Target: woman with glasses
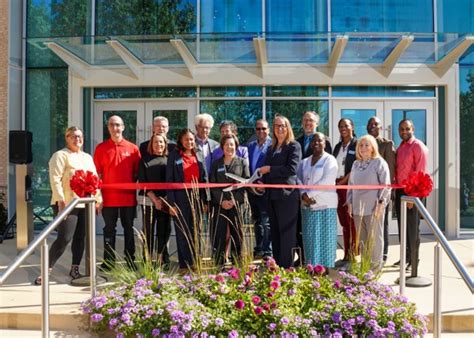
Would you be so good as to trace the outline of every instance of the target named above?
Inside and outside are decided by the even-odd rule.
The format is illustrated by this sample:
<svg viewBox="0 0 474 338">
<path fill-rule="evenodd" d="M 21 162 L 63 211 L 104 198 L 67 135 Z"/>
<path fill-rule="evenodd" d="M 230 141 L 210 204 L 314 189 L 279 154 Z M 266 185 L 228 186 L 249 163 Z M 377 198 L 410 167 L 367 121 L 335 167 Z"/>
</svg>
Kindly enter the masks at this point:
<svg viewBox="0 0 474 338">
<path fill-rule="evenodd" d="M 337 245 L 337 208 L 338 200 L 336 190 L 308 190 L 300 189 L 301 197 L 302 235 L 306 263 L 322 265 L 326 267 L 334 267 Z M 326 138 L 324 134 L 316 132 L 313 136 L 309 146 L 313 154 L 302 161 L 298 169 L 298 179 L 300 184 L 307 185 L 335 185 L 335 182 L 338 169 L 336 159 L 329 153 L 325 152 L 326 142 Z"/>
<path fill-rule="evenodd" d="M 281 189 L 268 189 L 267 193 L 268 203 L 268 212 L 270 221 L 273 255 L 278 265 L 285 268 L 292 266 L 294 261 L 293 252 L 297 245 L 296 238 L 299 201 L 299 193 L 298 189 L 291 188 L 287 189 L 283 188 Z M 293 131 L 289 120 L 283 116 L 276 116 L 273 122 L 273 135 L 272 144 L 266 155 L 265 161 L 265 165 L 259 169 L 260 173 L 264 175 L 264 183 L 271 184 L 288 184 L 293 185 L 297 184 L 297 169 L 302 157 L 300 144 L 295 141 Z"/>
<path fill-rule="evenodd" d="M 81 150 L 84 142 L 82 130 L 73 126 L 66 129 L 65 135 L 66 147 L 54 153 L 49 162 L 49 174 L 52 193 L 51 204 L 55 215 L 62 211 L 73 199 L 79 197 L 71 190 L 70 181 L 76 170 L 90 171 L 97 175 L 96 169 L 92 157 Z M 49 253 L 49 268 L 52 269 L 56 262 L 63 254 L 68 244 L 72 241 L 71 249 L 72 253 L 72 263 L 69 275 L 73 280 L 83 276 L 79 273 L 79 267 L 83 256 L 85 244 L 85 205 L 79 204 L 64 220 L 57 228 L 57 238 L 52 244 Z M 100 192 L 97 192 L 95 196 L 97 200 L 97 207 L 102 201 Z M 42 281 L 40 276 L 33 281 L 37 285 L 41 285 Z"/>
</svg>

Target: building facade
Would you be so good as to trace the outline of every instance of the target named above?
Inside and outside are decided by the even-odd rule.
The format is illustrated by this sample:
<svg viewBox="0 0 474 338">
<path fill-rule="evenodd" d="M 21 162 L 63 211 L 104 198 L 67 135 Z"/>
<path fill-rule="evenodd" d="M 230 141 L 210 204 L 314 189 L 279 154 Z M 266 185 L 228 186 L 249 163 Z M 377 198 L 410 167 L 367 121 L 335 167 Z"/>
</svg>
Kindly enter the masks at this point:
<svg viewBox="0 0 474 338">
<path fill-rule="evenodd" d="M 353 118 L 358 135 L 364 135 L 367 119 L 375 114 L 382 120 L 385 136 L 399 143 L 397 127 L 401 118 L 414 119 L 417 135 L 430 149 L 429 169 L 435 182 L 435 189 L 427 204 L 434 217 L 450 236 L 456 236 L 461 227 L 474 225 L 474 204 L 470 210 L 470 191 L 474 191 L 474 156 L 470 156 L 471 125 L 473 125 L 474 65 L 473 41 L 474 23 L 474 4 L 472 0 L 451 1 L 447 0 L 353 0 L 208 0 L 61 0 L 10 0 L 15 8 L 9 14 L 19 16 L 23 25 L 16 37 L 22 37 L 22 82 L 8 85 L 22 101 L 9 111 L 10 120 L 9 129 L 27 129 L 33 133 L 34 201 L 37 214 L 43 212 L 49 201 L 47 162 L 52 153 L 63 146 L 63 131 L 70 125 L 80 125 L 86 132 L 86 150 L 90 151 L 107 136 L 104 122 L 112 114 L 120 114 L 126 122 L 126 138 L 138 143 L 150 137 L 152 118 L 158 114 L 170 118 L 171 135 L 184 126 L 193 128 L 193 115 L 203 112 L 210 113 L 218 122 L 224 119 L 234 120 L 239 125 L 239 137 L 242 142 L 252 137 L 255 121 L 263 117 L 271 122 L 276 113 L 288 116 L 299 134 L 302 113 L 310 108 L 321 115 L 320 130 L 329 136 L 333 144 L 338 141 L 337 121 L 342 117 Z"/>
</svg>

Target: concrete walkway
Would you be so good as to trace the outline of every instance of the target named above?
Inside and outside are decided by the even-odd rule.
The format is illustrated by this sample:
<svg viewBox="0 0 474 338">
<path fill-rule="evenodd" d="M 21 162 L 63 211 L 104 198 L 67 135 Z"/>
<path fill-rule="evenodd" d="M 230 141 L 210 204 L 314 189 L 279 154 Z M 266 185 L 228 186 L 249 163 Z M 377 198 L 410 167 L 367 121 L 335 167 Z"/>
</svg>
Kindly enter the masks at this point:
<svg viewBox="0 0 474 338">
<path fill-rule="evenodd" d="M 41 288 L 32 284 L 40 270 L 40 256 L 39 251 L 29 258 L 10 278 L 5 285 L 0 286 L 0 337 L 36 337 L 41 325 Z M 58 262 L 51 275 L 50 298 L 51 302 L 50 311 L 50 324 L 51 330 L 59 331 L 53 336 L 66 337 L 76 337 L 75 332 L 87 325 L 80 313 L 79 306 L 80 302 L 87 299 L 91 293 L 87 287 L 74 287 L 69 284 L 70 280 L 68 275 L 71 257 L 69 248 Z M 443 254 L 442 271 L 443 278 L 442 282 L 443 294 L 442 300 L 443 322 L 444 332 L 463 332 L 464 336 L 471 336 L 467 333 L 474 333 L 474 298 L 452 265 L 447 256 Z M 474 236 L 470 235 L 450 242 L 453 248 L 472 276 L 474 275 Z M 415 302 L 419 311 L 426 315 L 431 315 L 433 311 L 433 286 L 424 288 L 406 288 L 406 294 L 410 301 Z M 433 249 L 435 244 L 432 236 L 422 236 L 422 243 L 420 251 L 420 260 L 419 275 L 433 279 Z M 398 287 L 394 282 L 399 272 L 397 268 L 389 265 L 399 259 L 399 248 L 396 237 L 392 235 L 388 261 L 381 278 L 381 282 L 392 286 L 398 291 Z M 6 240 L 0 247 L 0 271 L 3 271 L 16 255 L 15 240 Z M 100 235 L 97 239 L 98 248 L 97 257 L 102 257 L 102 239 Z M 123 244 L 123 238 L 119 236 L 117 242 L 117 249 L 122 252 Z M 342 252 L 338 250 L 338 257 L 342 256 Z M 15 330 L 35 330 L 33 332 Z"/>
</svg>

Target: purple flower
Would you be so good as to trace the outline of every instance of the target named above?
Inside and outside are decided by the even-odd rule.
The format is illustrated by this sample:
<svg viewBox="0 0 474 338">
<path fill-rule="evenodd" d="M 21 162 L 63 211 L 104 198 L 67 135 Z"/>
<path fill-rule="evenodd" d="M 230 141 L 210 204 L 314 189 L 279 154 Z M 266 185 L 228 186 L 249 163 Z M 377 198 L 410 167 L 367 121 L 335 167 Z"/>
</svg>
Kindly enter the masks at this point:
<svg viewBox="0 0 474 338">
<path fill-rule="evenodd" d="M 117 325 L 118 323 L 118 319 L 116 318 L 112 318 L 111 320 L 110 318 L 108 325 L 110 329 L 111 329 Z"/>
<path fill-rule="evenodd" d="M 273 323 L 269 323 L 271 324 L 267 324 L 269 325 L 267 326 L 270 331 L 274 331 L 276 329 L 277 325 L 278 324 Z"/>
<path fill-rule="evenodd" d="M 156 328 L 154 329 L 153 329 L 151 333 L 152 335 L 152 337 L 156 337 L 160 335 L 160 330 Z"/>
<path fill-rule="evenodd" d="M 320 283 L 316 281 L 313 281 L 312 285 L 315 289 L 319 289 L 320 287 Z"/>
<path fill-rule="evenodd" d="M 335 312 L 332 316 L 332 318 L 333 322 L 338 323 L 341 321 L 341 313 L 339 312 Z"/>
<path fill-rule="evenodd" d="M 224 324 L 224 320 L 223 319 L 218 317 L 218 318 L 215 319 L 215 325 L 219 327 L 220 327 Z"/>
<path fill-rule="evenodd" d="M 293 296 L 296 292 L 295 289 L 291 288 L 292 289 L 289 289 L 287 293 L 289 296 Z"/>
<path fill-rule="evenodd" d="M 235 280 L 239 278 L 239 269 L 233 268 L 232 269 L 228 271 L 228 275 L 229 274 L 231 278 Z"/>
<path fill-rule="evenodd" d="M 235 307 L 240 310 L 244 308 L 245 304 L 243 300 L 237 300 L 235 303 Z"/>
<path fill-rule="evenodd" d="M 94 322 L 98 322 L 102 320 L 105 317 L 101 314 L 95 313 L 97 314 L 93 314 L 91 317 L 91 320 Z"/>
<path fill-rule="evenodd" d="M 289 323 L 289 322 L 288 318 L 284 317 L 282 317 L 280 321 L 283 325 L 288 325 Z"/>
<path fill-rule="evenodd" d="M 233 330 L 229 332 L 228 337 L 231 338 L 235 338 L 239 336 L 238 332 L 235 330 Z"/>
</svg>

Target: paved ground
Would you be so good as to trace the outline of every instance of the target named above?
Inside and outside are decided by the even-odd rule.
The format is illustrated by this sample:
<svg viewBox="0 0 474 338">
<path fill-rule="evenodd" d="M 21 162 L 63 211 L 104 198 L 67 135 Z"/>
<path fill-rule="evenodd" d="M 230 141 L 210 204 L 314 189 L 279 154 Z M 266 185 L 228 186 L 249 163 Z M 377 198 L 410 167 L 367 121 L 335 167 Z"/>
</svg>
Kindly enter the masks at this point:
<svg viewBox="0 0 474 338">
<path fill-rule="evenodd" d="M 38 252 L 28 258 L 25 262 L 0 289 L 0 328 L 14 327 L 27 330 L 40 328 L 40 287 L 31 284 L 39 272 L 39 249 Z M 69 337 L 79 336 L 68 332 L 75 329 L 70 327 L 68 320 L 64 320 L 64 315 L 73 317 L 79 314 L 78 306 L 80 302 L 88 298 L 90 292 L 87 287 L 76 287 L 69 285 L 70 278 L 68 277 L 70 257 L 70 249 L 63 255 L 55 267 L 51 276 L 50 297 L 51 301 L 50 318 L 52 328 L 59 331 L 50 336 Z M 443 255 L 442 273 L 443 277 L 442 286 L 443 290 L 442 305 L 443 314 L 459 320 L 454 322 L 445 322 L 445 328 L 459 327 L 466 323 L 472 327 L 474 312 L 474 298 L 452 265 L 447 256 Z M 472 276 L 474 275 L 474 235 L 471 235 L 449 242 Z M 433 286 L 424 288 L 407 288 L 406 294 L 410 300 L 416 303 L 420 312 L 427 315 L 433 313 Z M 422 236 L 422 243 L 420 253 L 419 275 L 433 279 L 433 249 L 435 244 L 431 236 Z M 399 272 L 397 268 L 389 265 L 398 260 L 399 248 L 396 237 L 392 235 L 388 262 L 380 281 L 398 288 L 394 282 Z M 9 264 L 16 255 L 15 240 L 6 240 L 0 247 L 0 273 Z M 29 332 L 25 331 L 0 331 L 0 337 L 37 337 L 38 331 Z M 98 247 L 97 258 L 102 257 L 102 237 L 98 236 L 97 241 Z M 117 247 L 121 252 L 123 246 L 123 238 L 118 236 Z M 474 330 L 472 335 L 466 334 L 454 335 L 458 337 L 474 336 Z M 342 251 L 338 249 L 338 257 L 342 256 Z M 450 337 L 444 333 L 442 337 Z M 13 312 L 16 316 L 12 317 Z"/>
</svg>

